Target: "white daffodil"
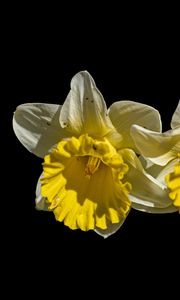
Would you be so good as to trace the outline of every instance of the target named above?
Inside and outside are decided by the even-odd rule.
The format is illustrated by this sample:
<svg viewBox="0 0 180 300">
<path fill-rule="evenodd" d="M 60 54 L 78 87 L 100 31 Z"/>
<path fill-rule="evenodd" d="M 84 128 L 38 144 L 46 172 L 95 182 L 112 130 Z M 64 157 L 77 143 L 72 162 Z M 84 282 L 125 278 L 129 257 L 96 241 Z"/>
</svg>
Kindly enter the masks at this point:
<svg viewBox="0 0 180 300">
<path fill-rule="evenodd" d="M 153 163 L 152 165 L 147 168 L 147 171 L 168 188 L 167 191 L 172 202 L 169 206 L 162 209 L 148 210 L 148 211 L 153 212 L 161 213 L 172 212 L 179 210 L 180 213 L 180 101 L 173 115 L 171 122 L 171 130 L 163 133 L 159 133 L 151 131 L 137 125 L 133 125 L 131 130 L 134 141 L 138 149 L 143 156 L 149 161 Z M 144 208 L 140 205 L 134 208 L 141 209 L 147 211 L 148 208 Z"/>
<path fill-rule="evenodd" d="M 36 208 L 44 210 L 49 210 L 54 212 L 56 220 L 61 221 L 73 230 L 79 228 L 85 231 L 92 229 L 102 236 L 106 237 L 118 230 L 128 215 L 131 205 L 131 197 L 137 201 L 143 201 L 144 205 L 161 207 L 170 203 L 162 185 L 145 171 L 135 153 L 137 149 L 130 135 L 130 129 L 133 124 L 137 124 L 158 132 L 161 131 L 161 121 L 158 111 L 149 106 L 131 101 L 121 101 L 112 104 L 108 111 L 104 100 L 93 79 L 87 71 L 83 71 L 76 74 L 71 81 L 71 89 L 63 105 L 42 104 L 36 103 L 19 105 L 13 116 L 13 127 L 16 135 L 22 144 L 31 152 L 44 159 L 43 172 L 38 182 L 36 192 Z"/>
</svg>

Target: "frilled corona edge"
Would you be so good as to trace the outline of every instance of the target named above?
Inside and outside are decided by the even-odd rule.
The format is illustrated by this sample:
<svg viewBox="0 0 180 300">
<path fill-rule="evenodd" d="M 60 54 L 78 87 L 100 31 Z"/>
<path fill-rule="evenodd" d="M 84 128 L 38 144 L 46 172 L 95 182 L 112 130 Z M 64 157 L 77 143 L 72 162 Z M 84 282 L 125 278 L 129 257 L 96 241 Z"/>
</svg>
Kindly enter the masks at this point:
<svg viewBox="0 0 180 300">
<path fill-rule="evenodd" d="M 53 210 L 55 216 L 58 221 L 64 221 L 64 224 L 73 229 L 79 228 L 85 231 L 97 227 L 101 229 L 107 229 L 110 224 L 121 222 L 126 216 L 130 209 L 130 201 L 127 195 L 131 189 L 131 184 L 127 182 L 123 182 L 124 175 L 128 170 L 128 166 L 123 161 L 121 155 L 117 153 L 116 149 L 105 139 L 99 140 L 93 138 L 86 135 L 82 135 L 78 138 L 73 137 L 65 141 L 60 142 L 50 155 L 47 155 L 43 164 L 43 175 L 41 180 L 42 188 L 42 195 L 46 198 L 50 210 Z"/>
</svg>

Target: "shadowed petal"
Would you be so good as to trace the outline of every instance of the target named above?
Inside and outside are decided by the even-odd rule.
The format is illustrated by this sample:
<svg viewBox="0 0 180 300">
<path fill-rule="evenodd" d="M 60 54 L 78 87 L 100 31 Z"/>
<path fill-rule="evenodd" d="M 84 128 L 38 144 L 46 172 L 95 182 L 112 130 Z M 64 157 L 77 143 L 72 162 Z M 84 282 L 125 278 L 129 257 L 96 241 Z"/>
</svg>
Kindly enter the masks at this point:
<svg viewBox="0 0 180 300">
<path fill-rule="evenodd" d="M 42 174 L 38 180 L 36 188 L 36 197 L 35 201 L 36 205 L 36 209 L 46 211 L 48 211 L 48 205 L 41 193 L 41 183 L 40 181 L 42 177 Z"/>
</svg>

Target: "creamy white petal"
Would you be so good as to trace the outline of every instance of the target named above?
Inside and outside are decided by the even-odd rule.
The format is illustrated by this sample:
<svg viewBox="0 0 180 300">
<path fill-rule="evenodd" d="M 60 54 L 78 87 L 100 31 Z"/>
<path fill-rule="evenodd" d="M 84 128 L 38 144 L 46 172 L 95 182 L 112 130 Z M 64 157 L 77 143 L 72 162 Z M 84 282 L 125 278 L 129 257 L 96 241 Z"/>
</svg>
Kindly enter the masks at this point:
<svg viewBox="0 0 180 300">
<path fill-rule="evenodd" d="M 23 104 L 17 107 L 16 111 L 14 112 L 13 121 L 13 128 L 16 135 L 20 142 L 31 152 L 40 157 L 44 157 L 48 152 L 52 146 L 59 142 L 62 138 L 68 136 L 68 133 L 60 126 L 59 119 L 60 112 L 61 106 L 53 104 L 33 103 L 26 103 L 28 104 Z"/>
<path fill-rule="evenodd" d="M 121 148 L 123 137 L 120 133 L 118 133 L 114 127 L 105 135 L 105 138 L 109 139 L 108 140 L 117 150 Z"/>
<path fill-rule="evenodd" d="M 122 156 L 124 161 L 128 164 L 129 168 L 127 173 L 124 178 L 124 179 L 132 184 L 132 190 L 129 196 L 132 203 L 137 203 L 149 207 L 155 207 L 160 208 L 167 207 L 173 202 L 169 199 L 166 187 L 153 177 L 144 170 L 139 160 L 133 151 L 128 149 L 124 149 L 119 151 Z"/>
<path fill-rule="evenodd" d="M 60 122 L 61 126 L 65 128 L 72 133 L 77 136 L 84 133 L 99 137 L 104 136 L 109 130 L 109 125 L 111 123 L 107 115 L 107 111 L 106 104 L 100 92 L 97 88 L 93 79 L 90 74 L 86 71 L 81 71 L 75 75 L 72 79 L 71 84 L 71 89 L 62 107 L 60 115 Z"/>
<path fill-rule="evenodd" d="M 166 175 L 170 173 L 174 172 L 174 166 L 179 162 L 179 158 L 175 159 L 171 161 L 166 165 L 165 166 L 155 165 L 155 164 L 151 166 L 151 167 L 147 169 L 147 172 L 150 174 L 160 182 L 165 185 L 166 185 L 165 178 Z"/>
<path fill-rule="evenodd" d="M 35 201 L 36 205 L 36 209 L 46 211 L 48 211 L 48 206 L 46 202 L 44 197 L 42 197 L 41 192 L 41 185 L 40 180 L 42 176 L 42 173 L 37 183 L 36 190 L 36 196 Z"/>
<path fill-rule="evenodd" d="M 180 126 L 180 99 L 177 107 L 172 117 L 171 124 L 171 128 L 174 129 L 176 127 Z"/>
<path fill-rule="evenodd" d="M 158 214 L 169 213 L 177 212 L 178 210 L 178 208 L 173 205 L 172 204 L 167 207 L 161 208 L 151 207 L 145 206 L 141 204 L 136 203 L 132 203 L 132 208 L 137 210 L 149 213 L 153 213 L 154 215 L 154 213 Z"/>
<path fill-rule="evenodd" d="M 141 103 L 130 101 L 120 101 L 112 104 L 109 109 L 109 116 L 111 120 L 112 123 L 116 129 L 123 137 L 123 139 L 121 143 L 121 147 L 127 147 L 131 148 L 136 149 L 132 138 L 130 134 L 130 129 L 133 124 L 141 125 L 142 126 L 155 131 L 160 132 L 162 127 L 160 115 L 158 111 L 152 107 Z"/>
<path fill-rule="evenodd" d="M 112 224 L 105 230 L 98 228 L 97 227 L 94 231 L 98 234 L 105 238 L 106 238 L 118 231 L 122 225 L 124 223 L 125 219 L 123 220 L 119 223 L 115 224 Z"/>
<path fill-rule="evenodd" d="M 159 133 L 152 131 L 146 129 L 142 127 L 137 125 L 133 125 L 131 128 L 131 134 L 134 140 L 134 142 L 140 153 L 154 163 L 161 165 L 165 165 L 166 164 L 171 160 L 175 158 L 176 158 L 177 154 L 180 150 L 180 127 L 172 130 L 170 130 L 164 133 Z"/>
</svg>

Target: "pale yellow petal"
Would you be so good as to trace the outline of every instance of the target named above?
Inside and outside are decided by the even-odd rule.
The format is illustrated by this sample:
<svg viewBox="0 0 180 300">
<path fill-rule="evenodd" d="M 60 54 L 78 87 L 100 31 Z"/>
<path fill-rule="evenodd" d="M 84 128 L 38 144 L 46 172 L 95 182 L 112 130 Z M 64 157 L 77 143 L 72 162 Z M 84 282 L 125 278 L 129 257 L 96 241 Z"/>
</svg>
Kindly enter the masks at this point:
<svg viewBox="0 0 180 300">
<path fill-rule="evenodd" d="M 112 123 L 116 129 L 121 135 L 122 136 L 121 141 L 120 148 L 129 148 L 136 149 L 134 142 L 130 134 L 130 129 L 133 124 L 135 124 L 140 125 L 152 130 L 159 132 L 161 131 L 161 120 L 159 112 L 155 109 L 154 108 L 144 104 L 136 102 L 130 101 L 120 101 L 112 104 L 109 109 L 109 116 L 111 120 Z"/>
<path fill-rule="evenodd" d="M 68 133 L 60 126 L 59 119 L 60 112 L 61 106 L 53 104 L 33 103 L 26 103 L 28 104 L 23 104 L 17 107 L 13 117 L 13 128 L 16 135 L 20 142 L 31 152 L 40 157 L 43 157 L 49 152 L 53 145 L 57 143 L 63 138 L 68 136 Z"/>
<path fill-rule="evenodd" d="M 180 99 L 177 107 L 172 117 L 171 124 L 171 128 L 173 129 L 179 126 L 180 126 Z"/>
<path fill-rule="evenodd" d="M 107 111 L 106 104 L 101 93 L 97 88 L 93 79 L 90 74 L 86 71 L 81 71 L 75 75 L 72 79 L 71 84 L 71 89 L 62 107 L 60 115 L 60 122 L 61 126 L 65 128 L 74 135 L 78 136 L 84 133 L 87 133 L 95 137 L 101 137 L 105 135 L 109 130 L 109 126 L 113 127 L 112 126 L 108 116 Z"/>
<path fill-rule="evenodd" d="M 108 228 L 103 230 L 104 229 L 96 228 L 94 231 L 98 234 L 104 238 L 106 238 L 117 232 L 121 227 L 126 219 L 122 219 L 122 221 L 120 223 L 114 224 L 109 225 Z"/>
<path fill-rule="evenodd" d="M 173 213 L 178 211 L 178 208 L 171 204 L 169 204 L 169 206 L 161 208 L 155 207 L 151 207 L 144 205 L 136 203 L 132 203 L 132 208 L 143 212 L 156 214 L 160 214 Z"/>
<path fill-rule="evenodd" d="M 35 197 L 36 209 L 39 210 L 48 211 L 48 205 L 45 198 L 42 196 L 41 191 L 41 185 L 40 180 L 42 177 L 42 175 L 41 175 L 37 183 L 36 190 L 36 199 Z"/>
<path fill-rule="evenodd" d="M 132 203 L 136 203 L 144 207 L 152 207 L 161 208 L 168 207 L 171 203 L 171 202 L 168 196 L 167 190 L 164 185 L 160 183 L 160 182 L 145 171 L 139 160 L 133 151 L 128 149 L 124 149 L 119 151 L 121 154 L 125 163 L 127 163 L 129 167 L 129 171 L 125 175 L 125 180 L 131 182 L 132 188 L 129 196 Z"/>
<path fill-rule="evenodd" d="M 161 165 L 165 165 L 171 160 L 175 159 L 177 156 L 177 154 L 180 150 L 180 127 L 166 132 L 164 133 L 159 133 L 152 131 L 146 129 L 142 127 L 137 125 L 133 125 L 131 129 L 131 134 L 138 149 L 141 154 L 150 160 L 154 163 Z"/>
</svg>

